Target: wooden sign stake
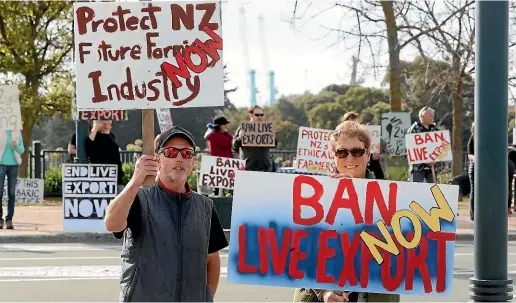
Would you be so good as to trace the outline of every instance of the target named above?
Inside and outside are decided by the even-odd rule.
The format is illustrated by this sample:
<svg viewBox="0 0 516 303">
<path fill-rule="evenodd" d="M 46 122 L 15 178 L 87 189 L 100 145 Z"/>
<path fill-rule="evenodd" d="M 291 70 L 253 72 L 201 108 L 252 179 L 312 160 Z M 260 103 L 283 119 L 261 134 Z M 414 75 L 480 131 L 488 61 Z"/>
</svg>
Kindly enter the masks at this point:
<svg viewBox="0 0 516 303">
<path fill-rule="evenodd" d="M 143 150 L 143 154 L 150 155 L 154 155 L 154 140 L 155 136 L 154 131 L 154 109 L 142 109 L 142 130 Z M 147 176 L 144 183 L 144 186 L 150 186 L 154 185 L 155 181 L 155 177 L 151 176 Z"/>
</svg>

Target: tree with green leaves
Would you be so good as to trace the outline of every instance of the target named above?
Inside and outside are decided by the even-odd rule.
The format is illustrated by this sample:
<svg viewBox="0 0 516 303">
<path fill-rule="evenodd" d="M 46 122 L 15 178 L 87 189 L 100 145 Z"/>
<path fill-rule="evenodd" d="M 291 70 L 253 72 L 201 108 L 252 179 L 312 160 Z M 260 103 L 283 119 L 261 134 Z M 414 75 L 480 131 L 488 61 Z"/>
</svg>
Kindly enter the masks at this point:
<svg viewBox="0 0 516 303">
<path fill-rule="evenodd" d="M 28 171 L 27 166 L 32 129 L 43 115 L 51 116 L 58 113 L 70 113 L 71 85 L 70 65 L 66 62 L 71 62 L 72 38 L 72 25 L 73 17 L 72 2 L 62 1 L 1 1 L 0 6 L 0 72 L 2 84 L 17 84 L 20 90 L 20 99 L 23 127 L 22 134 L 26 152 L 22 156 L 22 163 L 20 169 L 20 176 L 25 177 Z"/>
</svg>

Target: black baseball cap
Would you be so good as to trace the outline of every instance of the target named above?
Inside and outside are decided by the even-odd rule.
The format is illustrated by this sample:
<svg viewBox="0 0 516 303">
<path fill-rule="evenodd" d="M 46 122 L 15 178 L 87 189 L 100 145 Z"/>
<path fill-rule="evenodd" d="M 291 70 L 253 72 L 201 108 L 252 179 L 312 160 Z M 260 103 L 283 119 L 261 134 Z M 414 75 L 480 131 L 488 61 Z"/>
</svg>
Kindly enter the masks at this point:
<svg viewBox="0 0 516 303">
<path fill-rule="evenodd" d="M 227 117 L 221 116 L 217 117 L 213 120 L 214 125 L 215 124 L 220 125 L 225 125 L 231 123 L 225 118 Z"/>
<path fill-rule="evenodd" d="M 158 150 L 164 146 L 168 141 L 175 137 L 181 137 L 185 139 L 191 144 L 195 151 L 195 144 L 194 139 L 191 133 L 185 129 L 177 125 L 175 125 L 160 134 L 158 141 L 157 148 Z"/>
</svg>

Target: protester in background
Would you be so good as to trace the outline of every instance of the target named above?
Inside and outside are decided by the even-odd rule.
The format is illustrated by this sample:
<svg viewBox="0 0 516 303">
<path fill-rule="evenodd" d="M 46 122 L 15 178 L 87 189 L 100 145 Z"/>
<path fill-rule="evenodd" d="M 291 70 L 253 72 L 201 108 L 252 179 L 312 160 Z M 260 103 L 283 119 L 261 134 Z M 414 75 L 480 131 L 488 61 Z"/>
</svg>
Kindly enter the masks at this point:
<svg viewBox="0 0 516 303">
<path fill-rule="evenodd" d="M 12 220 L 14 215 L 16 189 L 19 167 L 21 163 L 21 156 L 25 150 L 21 131 L 17 130 L 6 130 L 4 131 L 0 131 L 0 150 L 3 151 L 0 163 L 0 201 L 3 201 L 3 189 L 5 180 L 7 176 L 7 192 L 8 196 L 7 207 L 7 214 L 5 218 L 6 228 L 9 229 L 14 229 Z M 0 229 L 3 229 L 4 224 L 3 215 L 3 210 L 0 203 Z"/>
<path fill-rule="evenodd" d="M 474 168 L 475 164 L 474 149 L 474 123 L 472 123 L 471 130 L 470 138 L 469 139 L 467 148 L 468 158 L 468 172 L 470 183 L 470 192 L 469 196 L 470 208 L 470 220 L 474 222 Z"/>
<path fill-rule="evenodd" d="M 367 170 L 367 163 L 369 158 L 371 142 L 369 131 L 364 126 L 352 121 L 345 121 L 338 126 L 330 138 L 330 145 L 331 151 L 334 155 L 334 161 L 338 172 L 330 176 L 336 178 L 374 179 L 373 174 Z M 354 302 L 400 302 L 400 296 L 393 294 L 385 294 L 354 292 L 342 290 L 312 289 L 306 288 L 297 288 L 294 293 L 294 298 L 293 302 Z"/>
<path fill-rule="evenodd" d="M 508 204 L 508 214 L 512 214 L 513 213 L 511 208 L 512 204 L 512 191 L 513 177 L 516 170 L 516 166 L 511 157 L 510 153 L 511 153 L 509 148 L 508 155 Z"/>
<path fill-rule="evenodd" d="M 106 229 L 119 239 L 124 237 L 123 245 L 120 301 L 127 302 L 212 302 L 217 290 L 220 273 L 220 259 L 218 251 L 229 246 L 212 200 L 192 191 L 186 180 L 195 165 L 195 142 L 190 132 L 176 125 L 159 135 L 157 142 L 158 156 L 142 155 L 136 163 L 134 174 L 125 188 L 108 206 L 105 218 Z M 158 183 L 150 187 L 142 187 L 145 177 L 158 175 Z"/>
<path fill-rule="evenodd" d="M 240 159 L 246 160 L 246 170 L 250 171 L 254 171 L 271 172 L 273 168 L 273 160 L 271 156 L 269 147 L 242 147 L 242 140 L 244 133 L 239 126 L 235 132 L 235 136 L 233 142 L 233 147 L 236 151 L 240 151 Z M 262 107 L 255 105 L 257 106 L 251 107 L 248 112 L 251 122 L 259 122 L 264 121 L 264 111 Z M 277 139 L 275 142 L 275 147 L 277 144 Z"/>
<path fill-rule="evenodd" d="M 415 122 L 407 131 L 407 134 L 422 133 L 427 132 L 438 131 L 437 126 L 433 123 L 434 119 L 434 110 L 430 107 L 423 107 L 419 112 L 419 120 Z M 409 165 L 410 177 L 410 182 L 419 182 L 434 183 L 437 181 L 433 179 L 432 171 L 432 167 L 435 167 L 435 162 L 424 164 Z M 437 172 L 434 173 L 437 175 Z"/>
<path fill-rule="evenodd" d="M 103 121 L 99 120 L 94 120 L 88 137 L 85 142 L 85 146 L 86 154 L 92 164 L 112 164 L 118 166 L 118 193 L 122 190 L 124 185 L 123 183 L 124 171 L 123 173 L 120 152 L 120 148 L 116 141 L 115 135 L 111 132 L 112 122 L 108 120 Z"/>
<path fill-rule="evenodd" d="M 69 159 L 69 161 L 73 163 L 77 153 L 76 146 L 76 134 L 74 133 L 68 145 L 68 149 L 67 147 Z"/>
<path fill-rule="evenodd" d="M 359 121 L 359 114 L 355 112 L 347 112 L 343 117 L 343 122 L 346 121 L 352 121 L 357 123 L 361 123 Z"/>
<path fill-rule="evenodd" d="M 509 160 L 511 160 L 515 165 L 516 167 L 516 146 L 514 145 L 513 145 L 509 147 Z M 514 188 L 513 192 L 514 196 L 514 202 L 515 206 L 513 207 L 510 206 L 513 204 L 509 204 L 509 206 L 511 209 L 512 210 L 516 209 L 516 181 L 514 181 L 514 175 L 509 177 L 509 186 L 511 186 L 511 183 L 514 183 Z M 512 197 L 513 198 L 510 194 L 509 197 L 509 201 Z"/>
<path fill-rule="evenodd" d="M 208 142 L 209 155 L 219 157 L 233 158 L 232 147 L 233 135 L 227 130 L 229 122 L 226 118 L 221 116 L 214 119 L 212 125 L 212 131 L 206 134 L 205 138 Z"/>
</svg>

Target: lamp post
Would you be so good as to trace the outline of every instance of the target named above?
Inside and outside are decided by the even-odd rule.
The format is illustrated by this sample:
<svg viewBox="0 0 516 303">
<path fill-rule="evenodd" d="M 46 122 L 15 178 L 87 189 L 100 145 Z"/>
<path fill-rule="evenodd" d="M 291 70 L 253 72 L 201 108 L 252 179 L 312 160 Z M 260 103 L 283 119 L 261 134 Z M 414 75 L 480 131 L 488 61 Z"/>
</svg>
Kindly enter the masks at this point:
<svg viewBox="0 0 516 303">
<path fill-rule="evenodd" d="M 508 152 L 507 131 L 508 109 L 508 39 L 509 17 L 509 1 L 482 1 L 476 0 L 476 68 L 475 91 L 475 174 L 474 178 L 475 198 L 474 232 L 475 236 L 474 250 L 475 268 L 474 278 L 470 278 L 470 299 L 475 302 L 499 302 L 512 300 L 512 280 L 507 276 L 508 216 L 507 212 L 508 204 Z"/>
</svg>

